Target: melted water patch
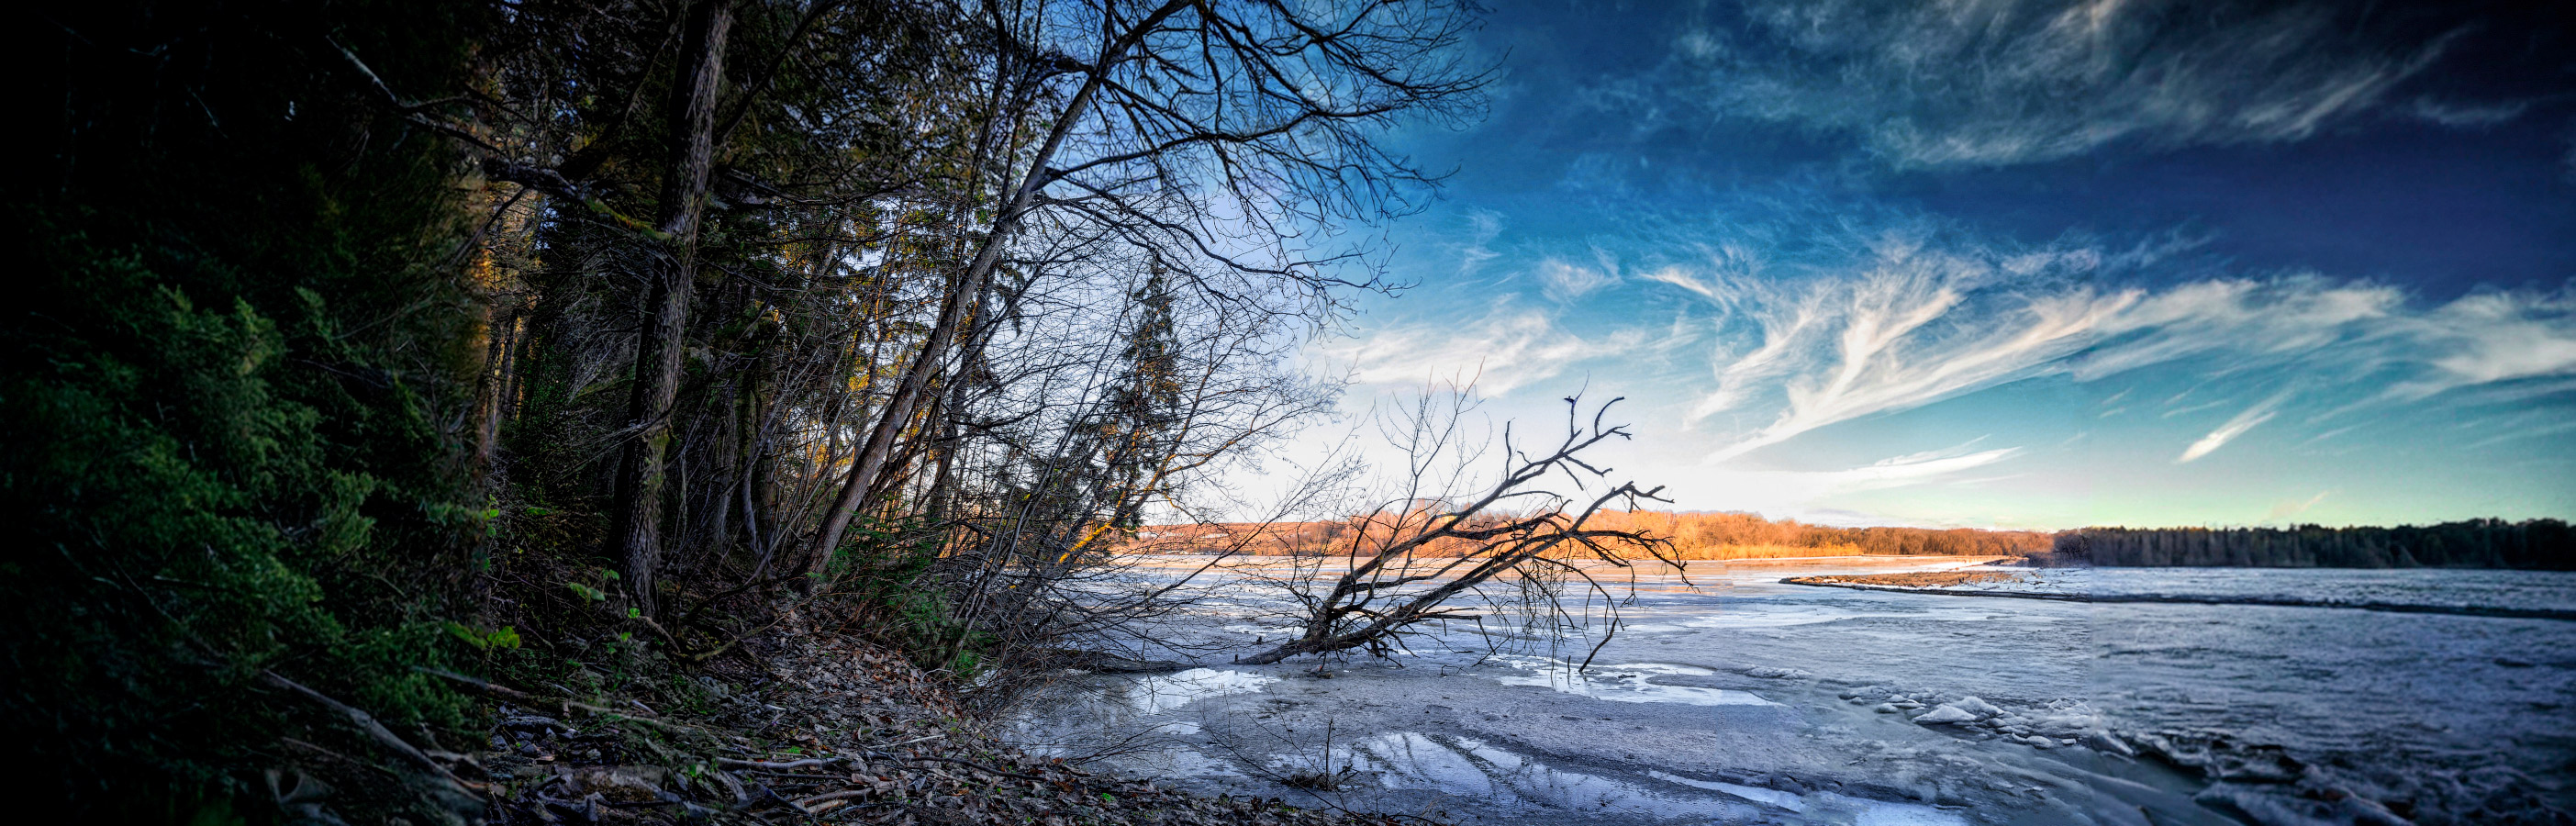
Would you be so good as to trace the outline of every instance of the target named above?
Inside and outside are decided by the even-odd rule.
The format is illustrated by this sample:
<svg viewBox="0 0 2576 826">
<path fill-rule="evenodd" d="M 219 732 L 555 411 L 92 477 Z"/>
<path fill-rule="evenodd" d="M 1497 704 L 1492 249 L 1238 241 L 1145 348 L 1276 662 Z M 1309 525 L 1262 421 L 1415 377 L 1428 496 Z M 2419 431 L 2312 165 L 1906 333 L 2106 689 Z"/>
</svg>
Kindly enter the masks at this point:
<svg viewBox="0 0 2576 826">
<path fill-rule="evenodd" d="M 1260 691 L 1278 681 L 1276 677 L 1229 670 L 1194 668 L 1172 674 L 1152 676 L 1141 679 L 1128 689 L 1125 699 L 1141 714 L 1150 716 L 1177 709 L 1202 699 Z"/>
</svg>

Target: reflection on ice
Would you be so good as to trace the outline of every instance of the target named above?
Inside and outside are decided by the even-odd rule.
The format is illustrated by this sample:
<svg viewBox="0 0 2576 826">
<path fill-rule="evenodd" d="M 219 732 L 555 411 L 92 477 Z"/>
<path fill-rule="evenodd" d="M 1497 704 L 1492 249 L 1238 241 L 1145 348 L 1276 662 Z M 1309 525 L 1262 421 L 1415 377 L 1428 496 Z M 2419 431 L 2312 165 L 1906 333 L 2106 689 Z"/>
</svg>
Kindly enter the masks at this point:
<svg viewBox="0 0 2576 826">
<path fill-rule="evenodd" d="M 1605 701 L 1643 703 L 1673 703 L 1710 706 L 1731 705 L 1772 706 L 1780 705 L 1746 691 L 1656 684 L 1649 675 L 1709 676 L 1715 672 L 1697 667 L 1650 663 L 1613 665 L 1578 672 L 1572 665 L 1553 659 L 1522 657 L 1498 657 L 1494 659 L 1527 673 L 1502 674 L 1496 677 L 1502 684 L 1544 686 L 1556 691 Z"/>
<path fill-rule="evenodd" d="M 1391 789 L 1424 789 L 1473 798 L 1498 808 L 1527 807 L 1570 812 L 1640 815 L 1663 820 L 1682 819 L 1723 823 L 1776 822 L 1781 812 L 1798 815 L 1796 822 L 1867 824 L 1871 826 L 1966 826 L 1965 818 L 1927 805 L 1878 801 L 1819 791 L 1803 795 L 1761 787 L 1688 778 L 1657 771 L 1649 773 L 1653 779 L 1727 796 L 1720 798 L 1658 790 L 1607 777 L 1559 769 L 1511 753 L 1474 738 L 1397 731 L 1353 743 L 1338 760 L 1355 772 L 1376 775 L 1379 785 Z"/>
<path fill-rule="evenodd" d="M 1803 800 L 1796 794 L 1771 789 L 1714 781 L 1700 780 L 1673 775 L 1660 771 L 1650 771 L 1649 775 L 1655 779 L 1708 790 L 1721 792 L 1743 798 L 1769 804 L 1795 812 L 1803 811 L 1805 807 Z"/>
<path fill-rule="evenodd" d="M 1171 674 L 1147 677 L 1137 681 L 1127 692 L 1127 700 L 1140 714 L 1153 715 L 1179 708 L 1199 699 L 1255 692 L 1275 682 L 1277 678 L 1237 671 L 1202 668 L 1195 668 Z"/>
<path fill-rule="evenodd" d="M 1471 740 L 1457 740 L 1467 753 L 1411 731 L 1378 735 L 1353 745 L 1347 764 L 1358 771 L 1378 771 L 1380 784 L 1389 788 L 1425 788 L 1466 795 L 1488 795 L 1499 791 L 1488 772 L 1510 773 L 1522 767 L 1518 759 L 1510 755 L 1476 747 L 1482 745 Z"/>
<path fill-rule="evenodd" d="M 1850 823 L 1860 826 L 1963 826 L 1968 822 L 1960 815 L 1921 804 L 1899 803 L 1856 798 L 1829 792 L 1816 792 L 1803 796 L 1772 789 L 1682 777 L 1654 770 L 1649 776 L 1659 780 L 1727 794 L 1772 805 L 1796 813 L 1807 814 L 1812 809 L 1821 822 Z"/>
<path fill-rule="evenodd" d="M 1819 792 L 1806 796 L 1812 810 L 1807 813 L 1823 822 L 1847 822 L 1857 826 L 1965 826 L 1969 822 L 1960 815 L 1921 804 L 1895 803 L 1857 798 L 1826 792 Z"/>
<path fill-rule="evenodd" d="M 1391 789 L 1422 789 L 1469 797 L 1499 808 L 1529 807 L 1590 813 L 1620 813 L 1661 818 L 1709 818 L 1732 822 L 1759 814 L 1756 809 L 1729 801 L 1695 796 L 1657 794 L 1628 783 L 1589 774 L 1555 769 L 1471 738 L 1400 732 L 1372 737 L 1352 745 L 1345 762 L 1355 772 L 1376 775 L 1379 785 Z"/>
<path fill-rule="evenodd" d="M 1197 749 L 1185 746 L 1164 745 L 1157 748 L 1137 751 L 1125 760 L 1132 770 L 1155 777 L 1179 779 L 1194 778 L 1243 777 L 1242 773 L 1225 760 L 1212 757 Z"/>
</svg>

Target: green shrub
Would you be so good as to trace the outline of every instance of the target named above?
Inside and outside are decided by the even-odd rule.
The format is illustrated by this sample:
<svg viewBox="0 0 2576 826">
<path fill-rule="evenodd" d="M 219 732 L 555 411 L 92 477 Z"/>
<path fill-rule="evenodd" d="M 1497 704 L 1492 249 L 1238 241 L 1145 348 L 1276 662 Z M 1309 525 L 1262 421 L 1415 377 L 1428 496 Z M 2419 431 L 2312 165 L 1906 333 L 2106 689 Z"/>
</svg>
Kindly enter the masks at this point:
<svg viewBox="0 0 2576 826">
<path fill-rule="evenodd" d="M 480 526 L 435 518 L 454 509 L 480 510 L 456 440 L 439 426 L 466 396 L 477 360 L 470 292 L 440 261 L 463 236 L 451 150 L 372 102 L 328 43 L 353 43 L 397 82 L 437 76 L 456 65 L 466 27 L 441 8 L 360 3 L 325 10 L 285 3 L 181 5 L 103 3 L 66 8 L 22 50 L 52 55 L 30 81 L 65 110 L 47 162 L 10 180 L 0 244 L 13 266 L 13 303 L 0 314 L 0 520 L 13 534 L 0 581 L 0 736 L 18 756 L 4 782 L 37 800 L 68 800 L 88 818 L 224 822 L 266 810 L 226 802 L 288 759 L 280 736 L 322 737 L 309 703 L 262 688 L 261 673 L 272 670 L 372 712 L 398 729 L 464 723 L 467 703 L 414 668 L 475 648 L 446 631 Z M 155 43 L 167 44 L 160 65 L 133 59 Z"/>
</svg>

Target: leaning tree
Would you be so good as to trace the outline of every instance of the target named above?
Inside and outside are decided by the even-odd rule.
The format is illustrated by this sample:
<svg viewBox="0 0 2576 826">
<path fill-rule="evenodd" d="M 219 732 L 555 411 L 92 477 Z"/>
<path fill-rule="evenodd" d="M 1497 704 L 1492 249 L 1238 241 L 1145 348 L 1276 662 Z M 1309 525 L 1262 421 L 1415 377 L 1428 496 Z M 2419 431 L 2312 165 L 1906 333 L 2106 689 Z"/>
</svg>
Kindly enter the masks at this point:
<svg viewBox="0 0 2576 826">
<path fill-rule="evenodd" d="M 958 212 L 957 246 L 938 305 L 870 419 L 807 546 L 809 571 L 824 574 L 854 520 L 881 507 L 904 471 L 905 441 L 918 443 L 941 386 L 974 369 L 997 321 L 1009 321 L 1038 283 L 1086 269 L 1065 265 L 1064 250 L 1087 263 L 1128 256 L 1165 275 L 1182 301 L 1238 323 L 1268 325 L 1283 319 L 1322 320 L 1338 301 L 1334 290 L 1379 284 L 1359 245 L 1337 238 L 1345 229 L 1409 211 L 1432 177 L 1382 142 L 1383 131 L 1405 119 L 1456 119 L 1471 112 L 1490 74 L 1459 48 L 1474 19 L 1467 3 L 1388 3 L 1375 0 L 1101 0 L 1036 4 L 995 1 L 972 6 L 964 39 L 990 54 L 982 87 L 989 104 L 975 154 L 975 197 Z"/>
</svg>

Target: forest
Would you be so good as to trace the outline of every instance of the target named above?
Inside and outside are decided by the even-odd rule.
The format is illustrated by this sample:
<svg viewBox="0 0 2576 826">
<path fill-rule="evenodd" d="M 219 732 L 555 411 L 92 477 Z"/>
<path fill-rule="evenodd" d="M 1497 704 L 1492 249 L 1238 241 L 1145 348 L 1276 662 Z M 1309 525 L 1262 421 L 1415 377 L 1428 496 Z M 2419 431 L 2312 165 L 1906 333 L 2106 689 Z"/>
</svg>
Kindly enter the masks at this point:
<svg viewBox="0 0 2576 826">
<path fill-rule="evenodd" d="M 5 568 L 7 782 L 89 821 L 464 821 L 544 809 L 478 809 L 477 776 L 433 744 L 478 743 L 496 724 L 491 700 L 525 688 L 586 708 L 690 709 L 761 678 L 762 632 L 818 620 L 952 676 L 1007 668 L 1103 626 L 1063 585 L 1090 571 L 1149 505 L 1184 509 L 1193 483 L 1325 409 L 1333 389 L 1284 363 L 1359 293 L 1391 289 L 1372 228 L 1430 198 L 1438 180 L 1376 139 L 1397 126 L 1436 128 L 1476 116 L 1490 71 L 1454 48 L 1475 22 L 1465 3 L 567 0 L 460 3 L 111 0 L 59 6 L 9 35 L 38 109 L 6 192 L 19 295 L 0 330 L 0 511 L 18 534 Z"/>
<path fill-rule="evenodd" d="M 2315 524 L 2287 528 L 2088 528 L 2058 533 L 2050 550 L 2060 561 L 2109 566 L 2217 566 L 2369 568 L 2444 567 L 2576 570 L 2576 534 L 2565 521 L 2544 518 L 2513 522 L 2497 519 L 2466 520 L 2423 526 L 2329 528 Z"/>
</svg>

